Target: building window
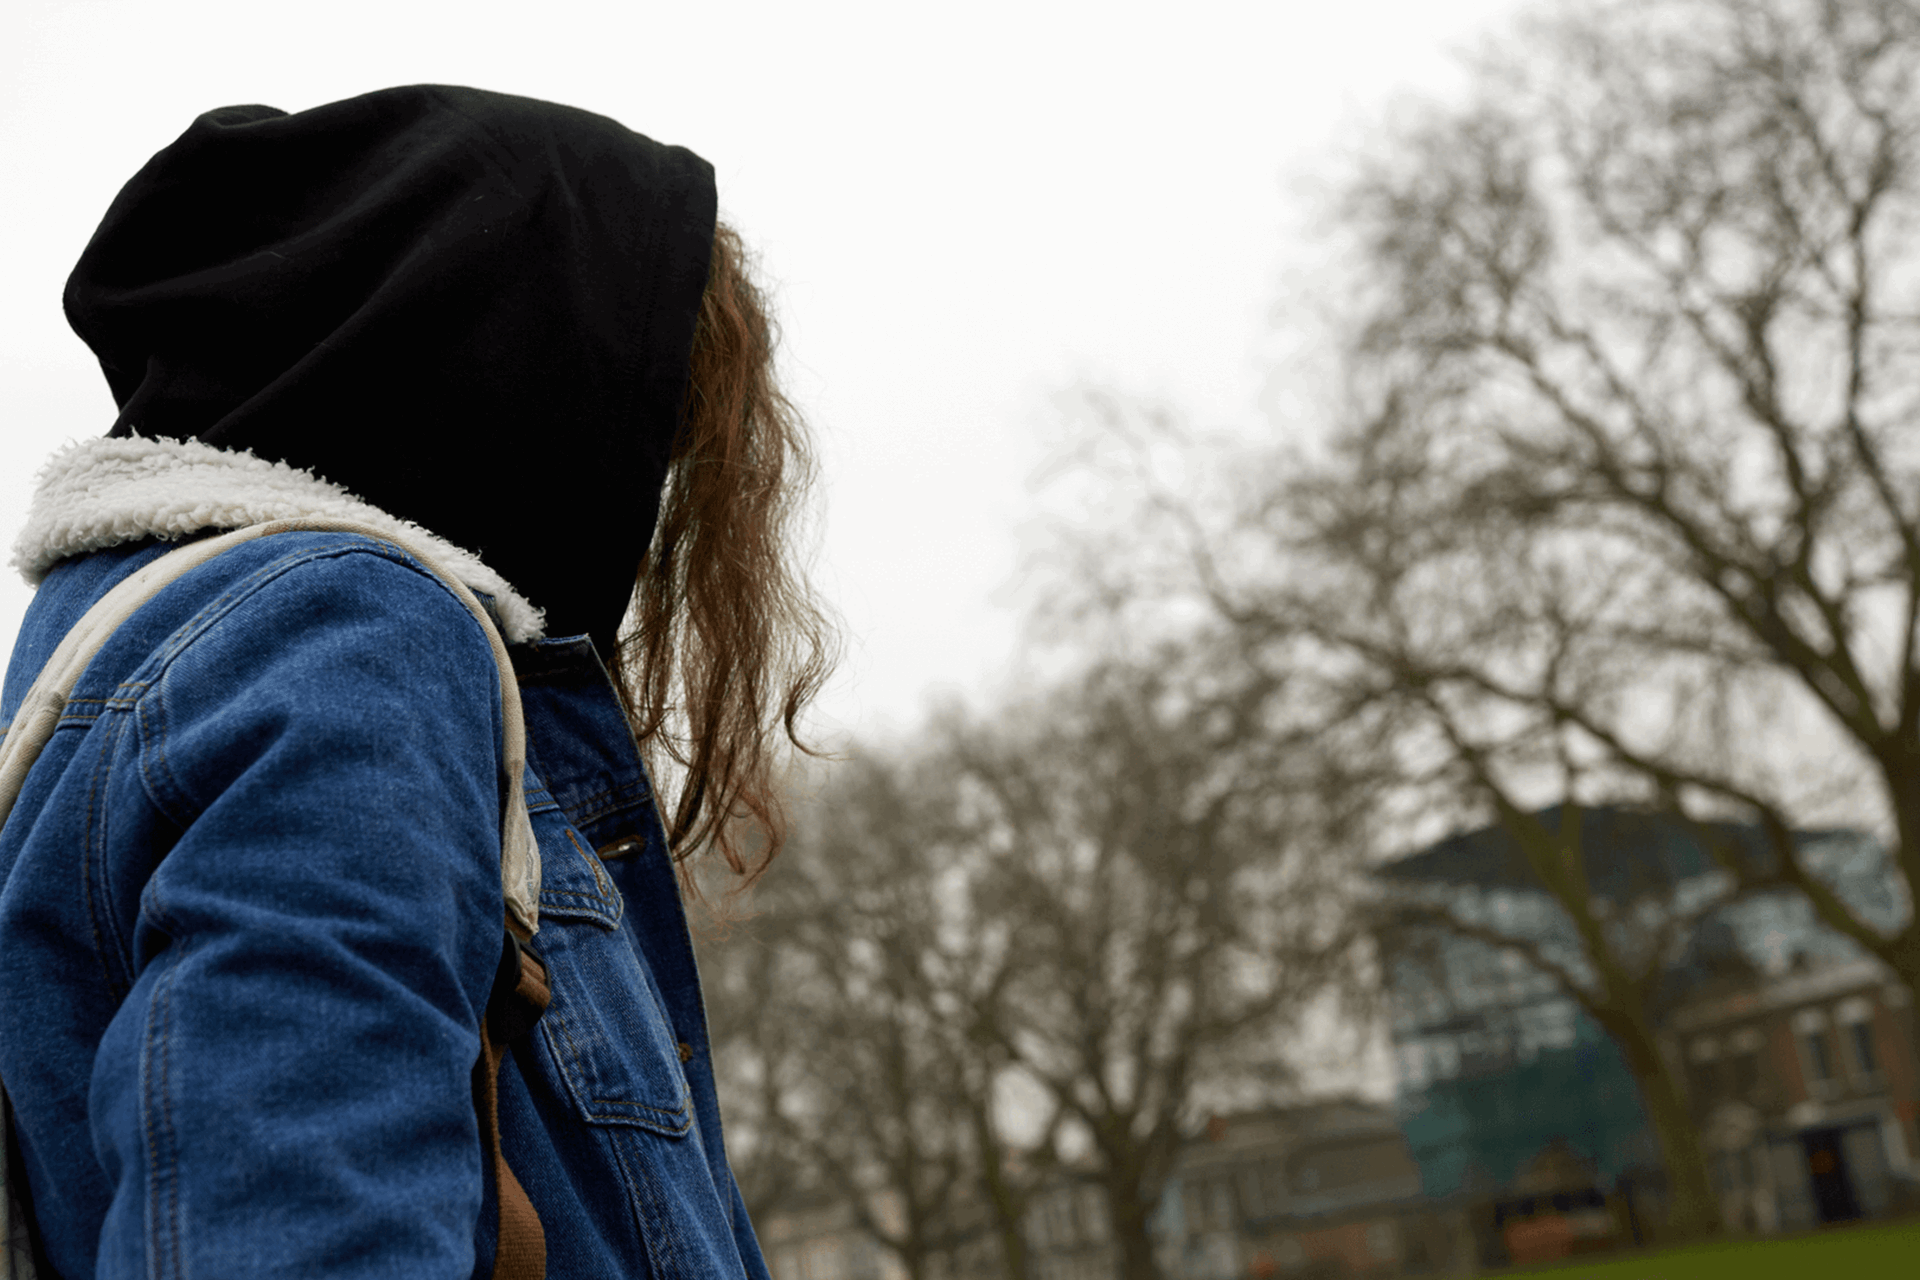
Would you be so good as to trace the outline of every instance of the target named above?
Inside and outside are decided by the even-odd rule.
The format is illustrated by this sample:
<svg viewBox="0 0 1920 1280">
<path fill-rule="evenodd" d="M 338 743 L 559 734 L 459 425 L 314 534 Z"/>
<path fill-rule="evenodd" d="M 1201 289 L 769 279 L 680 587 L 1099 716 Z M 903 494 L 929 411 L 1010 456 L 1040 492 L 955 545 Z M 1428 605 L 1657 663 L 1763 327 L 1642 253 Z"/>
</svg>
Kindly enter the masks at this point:
<svg viewBox="0 0 1920 1280">
<path fill-rule="evenodd" d="M 1823 1009 L 1803 1008 L 1793 1015 L 1791 1025 L 1799 1043 L 1802 1066 L 1806 1078 L 1808 1095 L 1812 1098 L 1830 1098 L 1839 1087 L 1833 1046 L 1829 1034 L 1829 1021 Z"/>
<path fill-rule="evenodd" d="M 1864 1077 L 1874 1077 L 1878 1070 L 1871 1022 L 1863 1020 L 1850 1023 L 1846 1029 L 1856 1071 Z"/>
<path fill-rule="evenodd" d="M 1230 1229 L 1234 1224 L 1231 1189 L 1225 1181 L 1209 1181 L 1192 1185 L 1188 1191 L 1188 1206 L 1193 1231 L 1198 1234 Z"/>
<path fill-rule="evenodd" d="M 1730 1097 L 1750 1101 L 1759 1090 L 1761 1083 L 1761 1050 L 1764 1044 L 1764 1036 L 1758 1028 L 1749 1025 L 1735 1031 L 1726 1039 L 1722 1081 Z"/>
<path fill-rule="evenodd" d="M 1848 1066 L 1857 1081 L 1869 1085 L 1878 1083 L 1878 1057 L 1873 1035 L 1874 1004 L 1869 996 L 1857 995 L 1840 1002 L 1834 1011 L 1834 1019 Z"/>
<path fill-rule="evenodd" d="M 1750 1098 L 1757 1091 L 1759 1082 L 1759 1064 L 1757 1052 L 1749 1049 L 1734 1052 L 1728 1059 L 1726 1066 L 1727 1088 L 1733 1097 L 1745 1100 Z"/>
<path fill-rule="evenodd" d="M 1427 1083 L 1428 1077 L 1425 1054 L 1419 1043 L 1402 1043 L 1398 1048 L 1400 1077 L 1402 1085 L 1409 1090 L 1419 1089 Z"/>
<path fill-rule="evenodd" d="M 1072 1220 L 1071 1191 L 1062 1191 L 1051 1197 L 1047 1205 L 1048 1231 L 1051 1243 L 1057 1246 L 1069 1245 L 1075 1240 L 1075 1234 Z"/>
<path fill-rule="evenodd" d="M 1833 1072 L 1828 1040 L 1824 1031 L 1815 1031 L 1805 1035 L 1805 1041 L 1811 1075 L 1815 1080 L 1824 1082 L 1833 1078 Z"/>
<path fill-rule="evenodd" d="M 1233 1206 L 1231 1185 L 1223 1179 L 1211 1184 L 1211 1225 L 1217 1230 L 1226 1230 L 1234 1225 L 1235 1217 Z"/>
<path fill-rule="evenodd" d="M 1832 1058 L 1827 1036 L 1825 1030 L 1815 1030 L 1803 1034 L 1802 1038 L 1810 1080 L 1817 1085 L 1828 1085 L 1834 1078 Z"/>
<path fill-rule="evenodd" d="M 1090 1242 L 1101 1242 L 1107 1238 L 1108 1212 L 1104 1195 L 1098 1187 L 1088 1186 L 1080 1190 L 1080 1207 L 1083 1229 L 1083 1239 Z"/>
<path fill-rule="evenodd" d="M 1264 1166 L 1262 1173 L 1263 1204 L 1268 1207 L 1268 1211 L 1276 1213 L 1283 1211 L 1290 1196 L 1286 1169 L 1284 1163 L 1273 1161 Z"/>
<path fill-rule="evenodd" d="M 1244 1213 L 1249 1217 L 1260 1217 L 1269 1212 L 1263 1192 L 1261 1173 L 1259 1167 L 1247 1167 L 1239 1172 L 1240 1190 L 1240 1200 Z"/>
</svg>

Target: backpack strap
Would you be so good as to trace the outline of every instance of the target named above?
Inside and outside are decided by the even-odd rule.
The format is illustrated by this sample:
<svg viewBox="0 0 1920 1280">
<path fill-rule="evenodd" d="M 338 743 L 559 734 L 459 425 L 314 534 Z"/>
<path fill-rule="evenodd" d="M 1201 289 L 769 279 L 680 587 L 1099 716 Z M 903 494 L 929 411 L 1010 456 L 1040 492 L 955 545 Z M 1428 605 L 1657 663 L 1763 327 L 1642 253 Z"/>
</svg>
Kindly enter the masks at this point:
<svg viewBox="0 0 1920 1280">
<path fill-rule="evenodd" d="M 530 1200 L 503 1155 L 497 1106 L 499 1073 L 513 1042 L 532 1028 L 544 1012 L 551 998 L 547 970 L 508 928 L 485 1019 L 482 1054 L 474 1069 L 475 1103 L 498 1212 L 497 1248 L 492 1275 L 493 1280 L 543 1280 L 545 1264 L 544 1229 Z"/>
<path fill-rule="evenodd" d="M 0 825 L 8 818 L 30 770 L 61 719 L 76 684 L 95 655 L 122 623 L 172 581 L 230 548 L 256 538 L 282 532 L 348 532 L 401 548 L 435 575 L 477 618 L 491 646 L 499 675 L 504 741 L 501 876 L 507 915 L 502 963 L 483 1018 L 481 1056 L 475 1067 L 475 1105 L 501 1215 L 494 1280 L 543 1280 L 545 1263 L 544 1233 L 534 1208 L 502 1155 L 498 1117 L 498 1076 L 513 1040 L 532 1027 L 550 998 L 545 969 L 521 943 L 537 933 L 540 862 L 524 795 L 525 723 L 517 682 L 500 632 L 470 588 L 443 567 L 421 541 L 350 521 L 327 519 L 289 519 L 250 526 L 184 545 L 148 563 L 103 595 L 66 634 L 30 688 L 0 743 Z M 4 1143 L 0 1147 L 0 1280 L 35 1280 L 28 1212 Z M 0 1135 L 11 1130 L 11 1112 L 0 1089 Z M 511 960 L 512 981 L 504 981 Z"/>
</svg>

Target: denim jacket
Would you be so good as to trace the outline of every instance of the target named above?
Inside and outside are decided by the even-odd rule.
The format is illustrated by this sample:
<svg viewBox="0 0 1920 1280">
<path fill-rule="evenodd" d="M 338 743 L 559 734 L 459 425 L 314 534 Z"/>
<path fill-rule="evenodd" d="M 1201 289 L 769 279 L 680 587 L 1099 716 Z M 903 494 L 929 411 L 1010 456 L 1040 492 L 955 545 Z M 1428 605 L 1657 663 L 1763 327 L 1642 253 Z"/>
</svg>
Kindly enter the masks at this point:
<svg viewBox="0 0 1920 1280">
<path fill-rule="evenodd" d="M 499 678 L 481 626 L 432 574 L 392 543 L 346 533 L 283 533 L 244 544 L 187 573 L 126 622 L 90 664 L 0 835 L 0 1057 L 43 1258 L 58 1276 L 487 1276 L 496 1234 L 470 1083 L 502 938 Z M 543 1220 L 550 1278 L 767 1276 L 725 1157 L 689 932 L 657 808 L 614 690 L 588 641 L 531 637 L 523 621 L 507 625 L 528 728 L 527 799 L 544 869 L 535 950 L 552 976 L 553 1003 L 502 1070 L 499 1116 L 505 1155 Z M 133 538 L 47 567 L 7 668 L 0 718 L 7 721 L 60 636 L 111 586 L 183 537 L 259 518 L 260 500 L 158 513 L 148 494 L 130 524 L 119 510 L 77 524 Z M 126 483 L 78 485 L 88 503 Z"/>
</svg>

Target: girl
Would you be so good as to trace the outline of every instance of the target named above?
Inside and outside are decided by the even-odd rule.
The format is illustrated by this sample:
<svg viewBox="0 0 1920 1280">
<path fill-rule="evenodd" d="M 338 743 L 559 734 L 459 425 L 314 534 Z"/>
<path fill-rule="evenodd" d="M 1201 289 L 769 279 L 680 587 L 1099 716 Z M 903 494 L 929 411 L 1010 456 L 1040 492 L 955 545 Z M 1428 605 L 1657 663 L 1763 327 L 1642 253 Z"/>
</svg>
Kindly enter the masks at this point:
<svg viewBox="0 0 1920 1280">
<path fill-rule="evenodd" d="M 772 757 L 826 674 L 831 636 L 786 544 L 789 512 L 811 469 L 800 422 L 772 380 L 770 328 L 702 159 L 576 109 L 469 89 L 416 85 L 291 114 L 253 105 L 208 112 L 121 190 L 66 288 L 68 319 L 97 355 L 121 412 L 106 437 L 67 448 L 44 471 L 15 560 L 38 589 L 7 670 L 0 720 L 9 720 L 56 645 L 106 591 L 183 542 L 277 521 L 345 521 L 355 532 L 283 530 L 223 550 L 166 587 L 112 632 L 71 693 L 0 834 L 0 1071 L 13 1107 L 11 1179 L 29 1207 L 43 1276 L 766 1276 L 723 1149 L 676 860 L 708 848 L 749 879 L 780 842 Z M 539 885 L 501 873 L 518 783 L 538 851 Z M 665 825 L 643 756 L 680 778 Z M 525 772 L 502 769 L 515 751 L 510 693 L 525 719 Z M 512 664 L 504 690 L 493 630 Z"/>
</svg>

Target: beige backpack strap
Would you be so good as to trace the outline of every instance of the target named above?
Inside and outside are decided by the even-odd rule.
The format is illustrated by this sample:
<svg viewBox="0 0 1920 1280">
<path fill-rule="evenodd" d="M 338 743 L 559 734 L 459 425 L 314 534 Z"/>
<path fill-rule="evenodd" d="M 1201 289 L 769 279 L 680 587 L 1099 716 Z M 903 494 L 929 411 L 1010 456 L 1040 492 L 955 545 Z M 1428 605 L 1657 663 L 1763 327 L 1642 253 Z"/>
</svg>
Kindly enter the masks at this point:
<svg viewBox="0 0 1920 1280">
<path fill-rule="evenodd" d="M 66 634 L 29 690 L 0 742 L 0 824 L 8 817 L 29 772 L 62 717 L 73 690 L 92 659 L 120 625 L 168 584 L 228 549 L 256 538 L 282 532 L 344 532 L 397 546 L 433 572 L 479 621 L 493 651 L 499 676 L 505 750 L 502 765 L 507 800 L 502 815 L 501 874 L 510 934 L 530 938 L 537 930 L 541 868 L 524 797 L 525 724 L 518 688 L 502 636 L 471 589 L 444 568 L 422 541 L 341 519 L 292 519 L 256 525 L 187 544 L 147 564 L 102 596 Z M 37 1280 L 24 1204 L 4 1141 L 0 1141 L 0 1280 Z M 510 1228 L 504 1204 L 502 1251 L 525 1269 L 529 1251 L 519 1219 L 532 1213 L 528 1204 Z M 490 1051 L 480 1065 L 490 1079 L 483 1105 L 497 1106 L 493 1084 L 505 1052 L 483 1024 L 482 1033 Z M 11 1131 L 10 1107 L 0 1089 L 0 1140 Z M 526 1199 L 508 1170 L 503 1198 Z M 487 1153 L 495 1170 L 506 1168 L 497 1150 L 497 1117 L 493 1121 L 495 1149 Z M 516 1269 L 499 1274 L 538 1275 L 540 1271 Z M 538 1217 L 531 1224 L 538 1241 Z"/>
</svg>

